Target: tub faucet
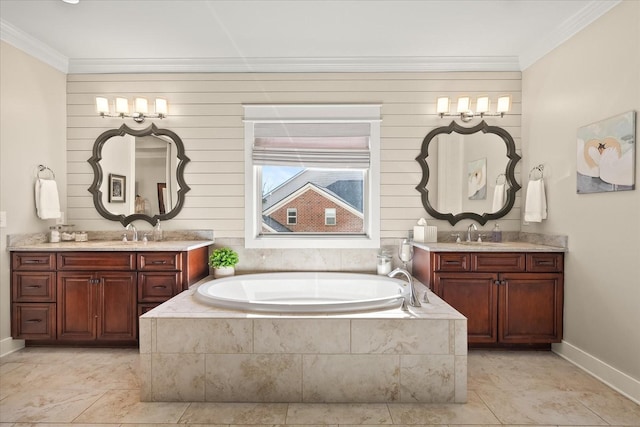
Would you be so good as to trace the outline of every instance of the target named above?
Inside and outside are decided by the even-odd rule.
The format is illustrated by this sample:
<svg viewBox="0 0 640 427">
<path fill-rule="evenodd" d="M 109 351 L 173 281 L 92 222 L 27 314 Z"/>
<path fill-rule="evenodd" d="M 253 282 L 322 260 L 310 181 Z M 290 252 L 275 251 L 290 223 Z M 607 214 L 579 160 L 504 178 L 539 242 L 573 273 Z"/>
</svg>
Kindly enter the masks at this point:
<svg viewBox="0 0 640 427">
<path fill-rule="evenodd" d="M 477 225 L 476 227 L 475 223 L 472 223 L 468 226 L 467 231 L 467 236 L 466 240 L 467 242 L 471 242 L 472 241 L 471 236 L 471 230 L 473 227 L 473 230 L 477 231 Z"/>
<path fill-rule="evenodd" d="M 130 223 L 124 228 L 127 230 L 132 230 L 133 232 L 133 234 L 132 241 L 137 242 L 138 240 L 138 233 L 136 227 L 132 224 L 134 223 Z"/>
<path fill-rule="evenodd" d="M 408 299 L 405 297 L 402 304 L 402 311 L 408 311 L 408 305 L 415 307 L 422 307 L 417 296 L 411 275 L 407 270 L 400 268 L 395 269 L 387 275 L 392 278 L 399 274 L 403 275 L 408 279 L 410 292 Z"/>
</svg>

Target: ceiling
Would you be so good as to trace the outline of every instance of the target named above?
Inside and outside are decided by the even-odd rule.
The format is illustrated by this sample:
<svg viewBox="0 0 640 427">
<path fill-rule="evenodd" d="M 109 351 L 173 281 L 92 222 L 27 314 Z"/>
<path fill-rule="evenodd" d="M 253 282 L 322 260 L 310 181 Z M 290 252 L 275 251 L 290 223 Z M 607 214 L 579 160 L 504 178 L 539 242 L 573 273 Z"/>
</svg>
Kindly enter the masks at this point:
<svg viewBox="0 0 640 427">
<path fill-rule="evenodd" d="M 231 0 L 82 0 L 76 5 L 57 0 L 0 0 L 0 35 L 3 40 L 67 73 L 132 72 L 211 72 L 400 71 L 518 71 L 524 69 L 617 4 L 619 0 L 299 0 Z"/>
</svg>

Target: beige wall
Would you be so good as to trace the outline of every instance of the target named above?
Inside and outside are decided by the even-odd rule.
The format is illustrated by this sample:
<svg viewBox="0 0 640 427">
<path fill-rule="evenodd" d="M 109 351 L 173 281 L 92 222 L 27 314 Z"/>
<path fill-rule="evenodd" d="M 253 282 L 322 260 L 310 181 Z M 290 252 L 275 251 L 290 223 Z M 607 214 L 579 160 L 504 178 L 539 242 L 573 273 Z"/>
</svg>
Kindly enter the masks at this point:
<svg viewBox="0 0 640 427">
<path fill-rule="evenodd" d="M 45 232 L 56 220 L 39 220 L 36 215 L 34 199 L 34 182 L 37 165 L 43 164 L 51 168 L 56 174 L 62 209 L 66 208 L 66 75 L 3 42 L 0 42 L 0 211 L 7 212 L 7 227 L 0 229 L 0 354 L 6 353 L 13 344 L 10 337 L 10 290 L 9 255 L 6 249 L 6 234 Z"/>
<path fill-rule="evenodd" d="M 174 130 L 183 140 L 187 154 L 192 161 L 186 168 L 186 181 L 190 187 L 183 211 L 166 225 L 167 229 L 201 228 L 214 229 L 218 238 L 244 238 L 244 182 L 243 103 L 382 103 L 381 146 L 381 238 L 404 237 L 419 218 L 427 216 L 415 187 L 420 181 L 422 173 L 415 159 L 425 135 L 435 127 L 449 124 L 451 119 L 440 119 L 435 113 L 436 96 L 444 95 L 455 97 L 465 94 L 475 97 L 482 94 L 490 94 L 494 103 L 499 95 L 507 93 L 513 96 L 513 112 L 505 118 L 487 118 L 488 123 L 503 126 L 513 135 L 520 153 L 520 104 L 521 76 L 519 72 L 479 73 L 408 73 L 210 74 L 147 74 L 69 75 L 68 80 L 68 128 L 69 216 L 77 226 L 90 230 L 122 227 L 117 223 L 106 221 L 96 213 L 87 189 L 92 182 L 92 171 L 86 161 L 91 155 L 92 146 L 99 133 L 122 124 L 122 119 L 97 117 L 94 104 L 96 96 L 105 96 L 113 100 L 117 96 L 145 96 L 151 100 L 158 96 L 166 98 L 169 104 L 169 118 L 153 121 L 159 126 Z M 520 230 L 520 199 L 519 195 L 514 210 L 500 222 L 504 230 Z M 433 221 L 442 231 L 452 228 L 447 222 Z M 149 124 L 137 125 L 129 119 L 125 122 L 130 126 L 140 128 Z M 455 225 L 458 230 L 466 229 L 468 221 Z M 484 227 L 488 233 L 493 226 L 492 222 Z M 139 228 L 151 227 L 143 222 Z"/>
<path fill-rule="evenodd" d="M 602 370 L 599 375 L 608 381 L 628 384 L 627 393 L 640 401 L 640 175 L 636 159 L 635 191 L 576 195 L 576 132 L 579 127 L 631 110 L 640 112 L 640 1 L 625 1 L 523 72 L 523 120 L 524 172 L 540 163 L 544 164 L 548 204 L 549 219 L 540 225 L 523 226 L 521 230 L 569 235 L 569 251 L 566 261 L 564 320 L 564 343 L 556 349 L 572 359 L 579 359 L 593 371 Z M 620 371 L 623 375 L 607 377 L 606 364 Z M 639 134 L 636 129 L 636 146 Z"/>
</svg>

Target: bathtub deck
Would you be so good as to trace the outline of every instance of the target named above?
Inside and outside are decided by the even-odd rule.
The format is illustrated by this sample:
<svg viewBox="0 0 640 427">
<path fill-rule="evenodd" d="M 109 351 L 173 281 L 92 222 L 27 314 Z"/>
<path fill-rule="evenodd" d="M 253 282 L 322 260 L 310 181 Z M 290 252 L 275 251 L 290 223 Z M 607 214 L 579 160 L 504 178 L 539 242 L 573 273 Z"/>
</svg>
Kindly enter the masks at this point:
<svg viewBox="0 0 640 427">
<path fill-rule="evenodd" d="M 430 304 L 404 312 L 399 309 L 345 314 L 281 315 L 249 313 L 215 308 L 197 301 L 193 296 L 195 286 L 140 317 L 141 401 L 274 402 L 403 402 L 463 403 L 467 401 L 467 327 L 465 317 L 429 291 Z"/>
</svg>

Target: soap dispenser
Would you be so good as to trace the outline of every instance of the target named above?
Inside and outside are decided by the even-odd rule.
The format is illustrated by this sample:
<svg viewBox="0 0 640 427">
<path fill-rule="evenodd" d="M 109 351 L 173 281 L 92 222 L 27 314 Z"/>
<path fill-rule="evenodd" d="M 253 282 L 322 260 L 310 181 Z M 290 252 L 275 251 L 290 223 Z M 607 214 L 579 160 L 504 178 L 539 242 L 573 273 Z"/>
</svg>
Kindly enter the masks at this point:
<svg viewBox="0 0 640 427">
<path fill-rule="evenodd" d="M 492 238 L 493 242 L 501 242 L 502 240 L 502 232 L 500 228 L 499 227 L 498 223 L 495 223 L 495 225 L 492 231 Z"/>
<path fill-rule="evenodd" d="M 154 228 L 153 233 L 153 237 L 154 241 L 161 241 L 163 238 L 163 232 L 161 228 L 160 221 L 159 219 L 158 219 Z"/>
</svg>

